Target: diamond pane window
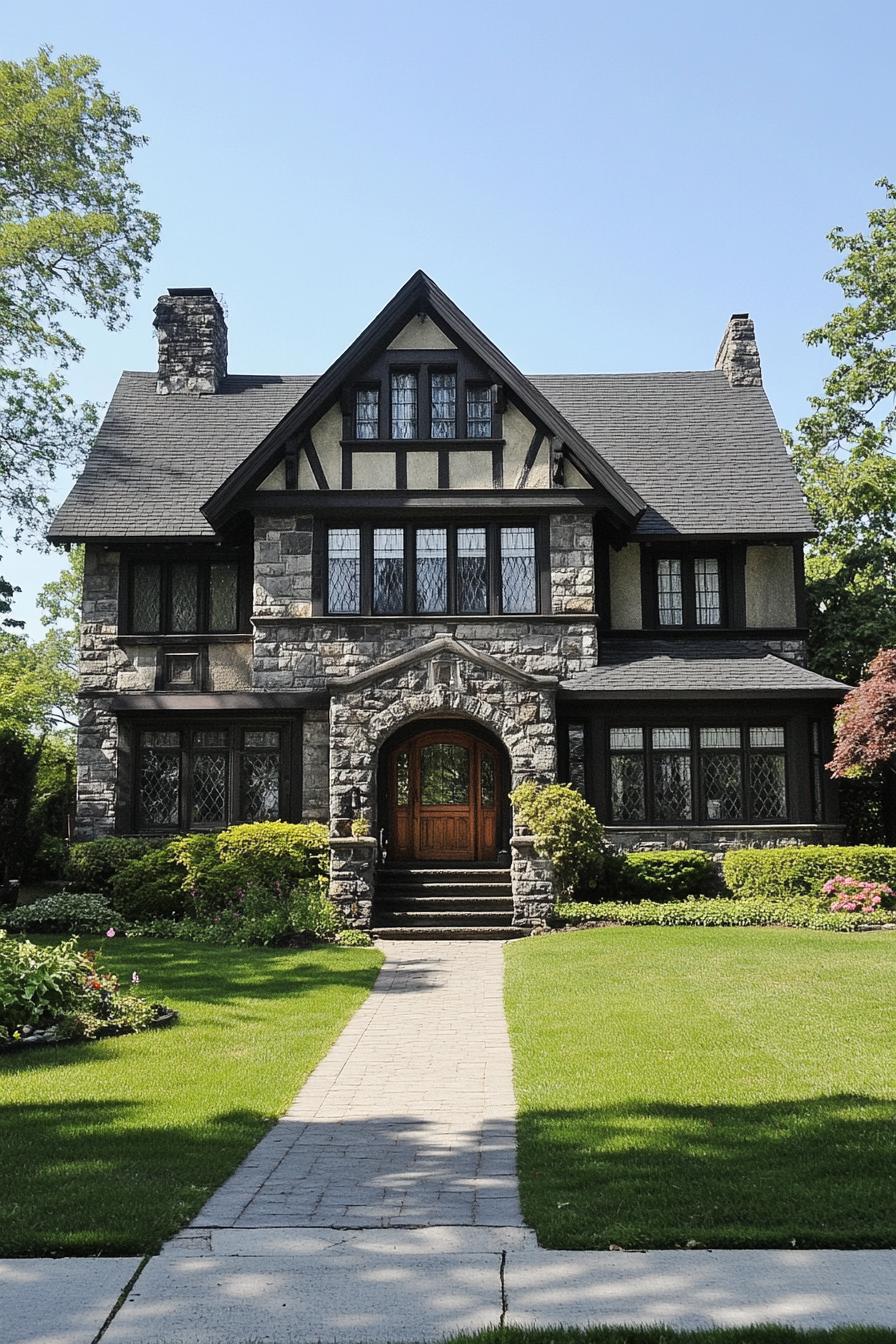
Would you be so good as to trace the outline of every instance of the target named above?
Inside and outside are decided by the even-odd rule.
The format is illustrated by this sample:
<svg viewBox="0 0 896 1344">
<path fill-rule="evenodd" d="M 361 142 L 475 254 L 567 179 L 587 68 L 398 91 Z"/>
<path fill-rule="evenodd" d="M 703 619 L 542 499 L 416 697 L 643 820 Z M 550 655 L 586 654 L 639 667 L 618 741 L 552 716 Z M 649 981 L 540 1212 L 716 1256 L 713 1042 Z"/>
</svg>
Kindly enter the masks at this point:
<svg viewBox="0 0 896 1344">
<path fill-rule="evenodd" d="M 486 614 L 488 606 L 488 575 L 486 529 L 478 527 L 457 529 L 457 611 L 468 614 Z"/>
<path fill-rule="evenodd" d="M 750 727 L 750 758 L 749 762 L 751 806 L 753 819 L 759 821 L 783 820 L 787 813 L 785 736 L 783 727 Z"/>
<path fill-rule="evenodd" d="M 358 613 L 360 609 L 360 531 L 356 528 L 330 528 L 328 535 L 328 609 L 331 614 Z"/>
<path fill-rule="evenodd" d="M 698 625 L 717 625 L 721 623 L 721 604 L 719 562 L 717 558 L 695 558 L 694 564 L 695 601 L 696 619 Z"/>
<path fill-rule="evenodd" d="M 278 752 L 254 752 L 243 755 L 241 770 L 242 802 L 242 819 L 248 822 L 278 820 L 280 812 L 280 758 Z"/>
<path fill-rule="evenodd" d="M 701 767 L 703 790 L 703 812 L 708 821 L 726 821 L 742 819 L 743 813 L 742 759 L 739 751 L 704 751 L 701 756 Z"/>
<path fill-rule="evenodd" d="M 380 615 L 399 614 L 404 610 L 404 533 L 402 528 L 374 529 L 373 538 L 373 611 Z"/>
<path fill-rule="evenodd" d="M 502 612 L 513 614 L 535 613 L 536 609 L 536 587 L 535 532 L 533 527 L 502 527 L 500 531 L 501 559 Z"/>
<path fill-rule="evenodd" d="M 610 802 L 612 819 L 618 823 L 637 823 L 645 821 L 645 772 L 643 755 L 636 753 L 619 753 L 610 756 Z"/>
<path fill-rule="evenodd" d="M 431 613 L 442 613 L 447 611 L 448 592 L 447 545 L 447 531 L 443 528 L 419 528 L 416 533 L 416 608 L 418 612 Z"/>
<path fill-rule="evenodd" d="M 366 440 L 374 440 L 379 438 L 379 388 L 357 389 L 355 400 L 355 435 L 357 439 Z"/>
<path fill-rule="evenodd" d="M 585 758 L 586 754 L 585 737 L 585 723 L 568 723 L 567 730 L 569 780 L 570 785 L 584 795 L 586 786 L 585 771 Z"/>
<path fill-rule="evenodd" d="M 179 733 L 144 733 L 140 764 L 138 787 L 139 810 L 141 825 L 148 828 L 177 827 L 179 819 L 181 760 L 179 748 Z M 159 739 L 159 745 L 153 745 L 152 738 Z"/>
<path fill-rule="evenodd" d="M 466 390 L 466 419 L 467 437 L 472 439 L 481 438 L 489 438 L 492 434 L 492 399 L 491 388 L 487 386 L 468 386 Z"/>
<path fill-rule="evenodd" d="M 174 633 L 194 633 L 198 627 L 198 566 L 191 562 L 179 562 L 171 565 L 170 627 Z"/>
<path fill-rule="evenodd" d="M 816 720 L 811 723 L 810 751 L 811 765 L 812 799 L 813 821 L 820 822 L 824 821 L 824 777 L 822 749 L 821 724 Z"/>
<path fill-rule="evenodd" d="M 140 562 L 132 566 L 131 617 L 131 630 L 136 633 L 157 633 L 161 627 L 161 567 L 158 563 Z"/>
<path fill-rule="evenodd" d="M 417 374 L 408 372 L 391 374 L 391 434 L 393 439 L 417 439 Z"/>
<path fill-rule="evenodd" d="M 209 629 L 213 632 L 225 632 L 236 631 L 238 624 L 238 565 L 233 562 L 211 563 L 209 570 Z"/>
<path fill-rule="evenodd" d="M 659 621 L 661 625 L 681 625 L 683 620 L 681 562 L 678 558 L 662 558 L 657 561 L 657 589 Z"/>
<path fill-rule="evenodd" d="M 431 438 L 436 439 L 452 439 L 456 437 L 457 401 L 457 383 L 456 374 L 451 371 L 431 374 Z"/>
<path fill-rule="evenodd" d="M 655 728 L 652 733 L 653 755 L 653 784 L 655 819 L 659 821 L 673 822 L 690 819 L 692 808 L 691 779 L 690 732 L 687 728 L 668 729 Z"/>
<path fill-rule="evenodd" d="M 226 787 L 228 758 L 226 753 L 203 751 L 196 755 L 193 762 L 192 777 L 192 823 L 199 825 L 225 824 L 226 820 Z"/>
</svg>

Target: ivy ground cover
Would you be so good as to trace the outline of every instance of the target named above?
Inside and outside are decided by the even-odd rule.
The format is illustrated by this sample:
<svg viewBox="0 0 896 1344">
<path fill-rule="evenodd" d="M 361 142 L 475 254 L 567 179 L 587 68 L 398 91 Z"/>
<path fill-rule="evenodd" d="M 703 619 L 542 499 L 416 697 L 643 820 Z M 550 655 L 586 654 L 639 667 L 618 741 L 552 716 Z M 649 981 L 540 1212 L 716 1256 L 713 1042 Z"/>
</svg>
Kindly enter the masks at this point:
<svg viewBox="0 0 896 1344">
<path fill-rule="evenodd" d="M 896 962 L 896 935 L 869 933 L 839 939 L 825 933 L 787 929 L 609 927 L 520 941 L 507 948 L 506 1002 L 514 1055 L 519 1120 L 518 1157 L 523 1212 L 544 1245 L 557 1248 L 658 1247 L 876 1247 L 896 1244 L 896 1072 L 896 1019 L 888 1007 Z"/>
<path fill-rule="evenodd" d="M 0 1058 L 0 1256 L 134 1254 L 153 1251 L 196 1213 L 280 1114 L 370 990 L 383 957 L 373 949 L 316 948 L 311 950 L 200 947 L 179 941 L 111 939 L 102 947 L 103 965 L 127 983 L 136 970 L 142 994 L 178 1009 L 181 1021 L 175 1027 L 85 1044 L 41 1048 Z"/>
</svg>

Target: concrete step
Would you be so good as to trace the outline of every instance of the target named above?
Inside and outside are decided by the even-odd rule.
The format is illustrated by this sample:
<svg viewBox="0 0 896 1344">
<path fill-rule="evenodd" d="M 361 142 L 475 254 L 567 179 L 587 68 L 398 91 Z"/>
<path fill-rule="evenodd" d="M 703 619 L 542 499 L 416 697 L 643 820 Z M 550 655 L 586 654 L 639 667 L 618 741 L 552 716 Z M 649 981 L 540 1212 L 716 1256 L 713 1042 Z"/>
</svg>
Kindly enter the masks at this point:
<svg viewBox="0 0 896 1344">
<path fill-rule="evenodd" d="M 504 911 L 488 911 L 465 909 L 457 909 L 447 912 L 441 910 L 427 911 L 415 907 L 394 911 L 376 910 L 376 916 L 382 926 L 413 926 L 420 927 L 453 926 L 498 926 L 507 927 L 511 925 L 513 917 L 512 907 Z"/>
<path fill-rule="evenodd" d="M 447 940 L 508 939 L 529 936 L 530 932 L 528 928 L 517 929 L 509 926 L 481 925 L 464 925 L 460 926 L 444 924 L 433 927 L 419 926 L 378 926 L 371 929 L 371 936 L 387 940 L 401 939 L 432 940 Z"/>
</svg>

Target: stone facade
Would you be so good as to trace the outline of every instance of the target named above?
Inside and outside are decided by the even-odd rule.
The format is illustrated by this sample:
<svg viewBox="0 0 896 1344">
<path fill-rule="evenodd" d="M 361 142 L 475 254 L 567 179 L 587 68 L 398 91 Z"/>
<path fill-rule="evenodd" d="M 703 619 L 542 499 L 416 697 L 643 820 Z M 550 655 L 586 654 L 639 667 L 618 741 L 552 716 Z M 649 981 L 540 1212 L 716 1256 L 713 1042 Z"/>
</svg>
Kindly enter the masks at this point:
<svg viewBox="0 0 896 1344">
<path fill-rule="evenodd" d="M 118 626 L 119 552 L 88 545 L 85 553 L 80 650 L 81 700 L 77 746 L 77 805 L 76 838 L 87 839 L 115 830 L 118 769 L 118 722 L 102 695 L 116 689 L 119 669 L 128 662 L 117 643 Z"/>
<path fill-rule="evenodd" d="M 732 314 L 716 355 L 715 368 L 724 372 L 732 386 L 762 386 L 761 366 L 753 322 L 748 314 Z"/>
<path fill-rule="evenodd" d="M 221 306 L 211 289 L 173 289 L 160 298 L 156 306 L 154 324 L 158 339 L 158 371 L 157 390 L 160 395 L 184 393 L 213 394 L 219 390 L 227 372 L 227 326 Z"/>
</svg>

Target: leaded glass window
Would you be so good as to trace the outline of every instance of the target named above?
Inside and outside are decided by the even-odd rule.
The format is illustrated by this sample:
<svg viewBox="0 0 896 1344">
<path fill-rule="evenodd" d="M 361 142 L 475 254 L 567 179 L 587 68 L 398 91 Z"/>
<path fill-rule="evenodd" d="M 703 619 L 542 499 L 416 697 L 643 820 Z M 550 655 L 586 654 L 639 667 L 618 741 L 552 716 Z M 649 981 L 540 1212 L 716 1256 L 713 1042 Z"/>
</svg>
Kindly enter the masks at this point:
<svg viewBox="0 0 896 1344">
<path fill-rule="evenodd" d="M 374 440 L 379 438 L 379 389 L 375 388 L 357 389 L 355 397 L 355 435 L 357 439 L 366 440 Z"/>
<path fill-rule="evenodd" d="M 248 822 L 278 820 L 280 813 L 280 735 L 278 730 L 246 730 L 243 735 L 243 750 L 240 770 L 242 819 Z"/>
<path fill-rule="evenodd" d="M 642 823 L 646 816 L 644 745 L 642 728 L 612 728 L 610 732 L 610 803 L 612 820 L 618 823 Z"/>
<path fill-rule="evenodd" d="M 431 376 L 431 438 L 436 439 L 452 439 L 456 437 L 457 408 L 457 380 L 455 372 L 433 372 Z"/>
<path fill-rule="evenodd" d="M 417 423 L 417 375 L 412 372 L 396 372 L 391 374 L 391 435 L 393 439 L 416 439 L 418 434 Z"/>
<path fill-rule="evenodd" d="M 227 776 L 228 756 L 227 751 L 216 751 L 200 750 L 194 754 L 192 774 L 192 820 L 195 825 L 225 825 L 227 818 Z"/>
<path fill-rule="evenodd" d="M 131 609 L 130 616 L 131 629 L 137 633 L 155 633 L 161 630 L 161 565 L 153 562 L 137 562 L 132 567 Z"/>
<path fill-rule="evenodd" d="M 356 528 L 330 528 L 328 535 L 328 611 L 334 614 L 360 612 L 360 530 Z"/>
<path fill-rule="evenodd" d="M 690 820 L 692 812 L 691 779 L 690 732 L 688 728 L 656 728 L 652 730 L 654 812 L 656 821 L 673 822 Z"/>
<path fill-rule="evenodd" d="M 657 595 L 659 624 L 664 625 L 681 625 L 683 620 L 681 562 L 679 558 L 659 558 L 657 562 Z"/>
<path fill-rule="evenodd" d="M 238 624 L 238 565 L 234 562 L 211 563 L 209 570 L 209 630 L 213 632 L 223 632 L 236 631 Z"/>
<path fill-rule="evenodd" d="M 376 528 L 373 535 L 373 612 L 382 615 L 400 614 L 404 609 L 404 531 L 400 528 Z"/>
<path fill-rule="evenodd" d="M 458 528 L 457 535 L 457 608 L 459 612 L 470 614 L 486 614 L 488 609 L 487 530 L 482 527 Z"/>
<path fill-rule="evenodd" d="M 535 536 L 534 528 L 514 526 L 500 529 L 502 599 L 502 609 L 503 613 L 518 614 L 534 613 L 536 609 L 536 583 Z"/>
<path fill-rule="evenodd" d="M 755 821 L 772 821 L 785 819 L 787 811 L 785 739 L 783 727 L 752 727 L 750 731 L 750 748 L 749 767 L 752 816 Z"/>
<path fill-rule="evenodd" d="M 170 598 L 171 610 L 171 630 L 176 633 L 194 633 L 198 627 L 198 566 L 191 562 L 179 562 L 171 565 L 171 594 Z"/>
<path fill-rule="evenodd" d="M 492 437 L 492 398 L 491 387 L 468 385 L 466 389 L 466 421 L 467 437 L 473 439 Z"/>
<path fill-rule="evenodd" d="M 586 788 L 585 747 L 585 723 L 568 723 L 567 728 L 568 772 L 570 785 L 577 790 L 584 796 Z"/>
<path fill-rule="evenodd" d="M 469 800 L 469 752 L 467 748 L 455 743 L 434 743 L 423 748 L 421 755 L 420 776 L 421 803 L 425 806 L 456 805 L 467 804 Z"/>
<path fill-rule="evenodd" d="M 721 623 L 721 593 L 719 563 L 718 559 L 697 557 L 694 561 L 694 576 L 696 621 L 698 625 L 717 625 Z"/>
<path fill-rule="evenodd" d="M 810 748 L 813 821 L 821 823 L 824 819 L 824 767 L 823 763 L 821 725 L 818 720 L 813 720 L 810 726 Z"/>
<path fill-rule="evenodd" d="M 447 530 L 443 528 L 418 528 L 416 534 L 416 610 L 422 613 L 443 613 L 447 611 L 448 591 Z"/>
<path fill-rule="evenodd" d="M 176 731 L 147 731 L 142 734 L 138 786 L 138 809 L 141 827 L 148 829 L 175 828 L 179 825 L 181 770 L 180 733 Z"/>
<path fill-rule="evenodd" d="M 701 767 L 703 815 L 707 820 L 724 822 L 741 819 L 743 815 L 743 790 L 740 728 L 709 727 L 700 729 Z"/>
</svg>

